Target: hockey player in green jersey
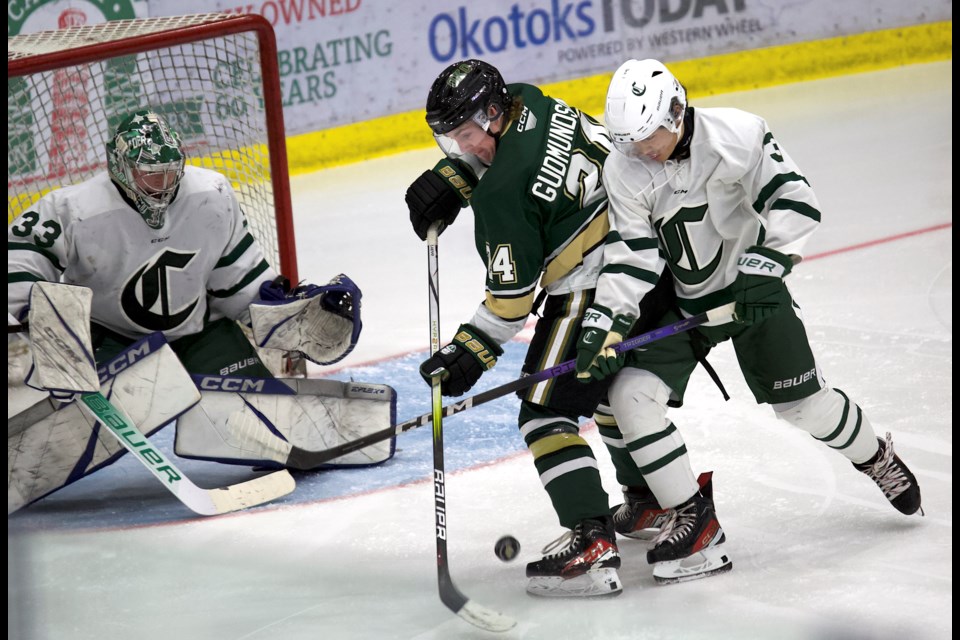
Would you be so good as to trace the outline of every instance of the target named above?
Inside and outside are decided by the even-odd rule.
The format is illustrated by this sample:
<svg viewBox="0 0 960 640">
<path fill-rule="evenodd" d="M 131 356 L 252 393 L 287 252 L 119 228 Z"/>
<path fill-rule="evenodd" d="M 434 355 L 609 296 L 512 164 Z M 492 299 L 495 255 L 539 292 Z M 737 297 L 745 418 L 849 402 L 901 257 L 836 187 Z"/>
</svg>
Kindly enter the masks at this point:
<svg viewBox="0 0 960 640">
<path fill-rule="evenodd" d="M 802 429 L 849 459 L 855 468 L 872 478 L 897 510 L 910 515 L 920 510 L 921 496 L 915 477 L 894 452 L 890 436 L 880 440 L 860 407 L 841 391 L 826 384 L 811 350 L 798 304 L 793 300 L 785 279 L 802 258 L 807 240 L 817 228 L 821 215 L 816 196 L 799 168 L 774 137 L 761 117 L 735 109 L 688 107 L 683 85 L 657 60 L 629 60 L 613 74 L 606 99 L 605 122 L 616 149 L 605 162 L 603 179 L 610 202 L 610 232 L 605 250 L 605 266 L 597 284 L 594 312 L 606 318 L 626 318 L 628 327 L 637 303 L 651 291 L 665 263 L 672 273 L 678 305 L 685 317 L 734 301 L 738 322 L 699 327 L 708 347 L 730 338 L 746 381 L 758 403 L 770 403 L 777 417 Z M 666 415 L 668 400 L 681 401 L 696 360 L 690 334 L 673 336 L 621 357 L 605 347 L 620 340 L 620 336 L 588 322 L 583 331 L 596 333 L 593 344 L 581 343 L 577 361 L 580 379 L 593 380 L 618 372 L 608 395 L 627 445 L 641 469 L 658 455 L 653 444 L 676 429 Z M 646 476 L 651 489 L 664 506 L 675 506 L 673 518 L 647 556 L 656 573 L 670 576 L 680 559 L 706 552 L 724 540 L 710 500 L 686 476 L 657 473 Z"/>
<path fill-rule="evenodd" d="M 434 82 L 426 104 L 426 120 L 446 157 L 412 183 L 406 194 L 412 225 L 422 240 L 433 223 L 451 224 L 463 206 L 473 206 L 476 248 L 487 266 L 485 299 L 471 320 L 459 327 L 451 343 L 420 365 L 421 374 L 429 383 L 431 371 L 446 370 L 441 392 L 454 396 L 467 392 L 502 353 L 501 345 L 515 336 L 538 306 L 538 285 L 545 300 L 522 370 L 530 374 L 574 358 L 580 321 L 592 301 L 608 228 L 607 203 L 600 173 L 611 146 L 606 130 L 591 117 L 527 84 L 506 84 L 497 69 L 480 60 L 468 60 L 449 65 Z M 572 529 L 557 552 L 527 566 L 529 593 L 552 596 L 602 596 L 620 593 L 619 557 L 607 494 L 601 485 L 596 459 L 586 441 L 579 434 L 579 417 L 593 414 L 608 384 L 579 385 L 570 374 L 539 383 L 521 396 L 519 427 L 562 526 Z M 643 486 L 643 477 L 622 446 L 609 445 L 622 484 Z M 610 415 L 597 416 L 602 428 L 616 429 Z M 680 463 L 690 464 L 684 451 Z"/>
</svg>

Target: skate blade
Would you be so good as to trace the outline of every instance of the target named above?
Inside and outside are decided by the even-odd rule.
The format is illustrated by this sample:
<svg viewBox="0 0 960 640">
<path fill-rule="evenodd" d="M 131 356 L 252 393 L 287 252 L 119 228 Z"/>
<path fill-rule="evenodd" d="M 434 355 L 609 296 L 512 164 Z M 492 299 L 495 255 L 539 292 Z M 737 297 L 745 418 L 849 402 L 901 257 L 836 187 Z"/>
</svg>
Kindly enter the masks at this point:
<svg viewBox="0 0 960 640">
<path fill-rule="evenodd" d="M 557 576 L 539 576 L 529 578 L 526 590 L 529 594 L 542 597 L 609 597 L 619 595 L 622 591 L 622 586 L 616 569 L 610 568 L 592 569 L 578 576 L 567 579 Z"/>
<path fill-rule="evenodd" d="M 653 576 L 658 584 L 670 584 L 695 580 L 726 572 L 732 569 L 732 561 L 722 545 L 716 545 L 705 549 L 695 554 L 678 560 L 658 562 L 653 565 Z"/>
<path fill-rule="evenodd" d="M 641 529 L 625 533 L 618 532 L 617 534 L 627 538 L 639 540 L 648 541 L 654 540 L 660 534 L 660 529 L 652 528 Z"/>
</svg>

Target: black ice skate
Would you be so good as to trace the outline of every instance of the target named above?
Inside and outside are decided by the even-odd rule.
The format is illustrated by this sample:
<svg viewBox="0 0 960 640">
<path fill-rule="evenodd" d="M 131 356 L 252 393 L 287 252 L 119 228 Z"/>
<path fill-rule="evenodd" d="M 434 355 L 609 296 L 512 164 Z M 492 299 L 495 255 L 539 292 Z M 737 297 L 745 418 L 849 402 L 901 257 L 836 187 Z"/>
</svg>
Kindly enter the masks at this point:
<svg viewBox="0 0 960 640">
<path fill-rule="evenodd" d="M 716 517 L 712 497 L 712 482 L 708 481 L 706 487 L 697 493 L 686 502 L 671 510 L 670 517 L 647 556 L 648 563 L 654 565 L 653 574 L 657 583 L 664 584 L 693 580 L 732 570 L 732 562 L 724 547 L 725 535 Z"/>
<path fill-rule="evenodd" d="M 655 538 L 669 518 L 670 510 L 662 508 L 648 487 L 629 487 L 623 486 L 624 503 L 613 508 L 613 516 L 615 529 L 617 533 L 625 537 L 644 540 L 651 540 Z M 704 472 L 697 479 L 702 492 L 707 491 L 708 484 L 712 490 L 710 483 L 713 472 Z"/>
<path fill-rule="evenodd" d="M 541 596 L 591 597 L 620 595 L 622 588 L 617 571 L 621 563 L 615 540 L 615 534 L 611 517 L 599 519 L 587 519 L 578 523 L 572 531 L 566 533 L 542 550 L 546 555 L 541 560 L 527 564 L 526 574 L 529 579 L 527 587 L 528 593 Z M 565 543 L 566 547 L 555 553 L 548 553 Z"/>
<path fill-rule="evenodd" d="M 880 449 L 874 461 L 860 464 L 852 464 L 856 469 L 871 478 L 879 487 L 886 497 L 897 510 L 906 515 L 912 515 L 921 509 L 921 494 L 915 477 L 912 473 L 894 452 L 891 434 L 887 432 L 886 439 L 878 438 Z"/>
</svg>

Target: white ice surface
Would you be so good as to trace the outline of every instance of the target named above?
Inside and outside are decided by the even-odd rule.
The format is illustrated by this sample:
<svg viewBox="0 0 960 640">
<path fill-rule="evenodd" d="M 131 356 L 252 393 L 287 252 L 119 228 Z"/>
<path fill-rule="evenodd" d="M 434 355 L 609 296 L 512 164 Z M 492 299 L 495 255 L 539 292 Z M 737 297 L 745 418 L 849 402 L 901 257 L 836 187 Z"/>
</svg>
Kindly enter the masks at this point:
<svg viewBox="0 0 960 640">
<path fill-rule="evenodd" d="M 705 375 L 695 374 L 683 408 L 671 414 L 686 440 L 695 469 L 714 469 L 716 503 L 735 569 L 721 576 L 681 585 L 655 586 L 644 558 L 646 542 L 622 541 L 624 594 L 605 601 L 542 600 L 524 595 L 523 564 L 561 532 L 528 455 L 516 439 L 505 454 L 479 446 L 448 477 L 449 550 L 453 580 L 469 598 L 520 620 L 516 629 L 499 637 L 543 640 L 722 639 L 947 639 L 952 634 L 952 65 L 947 61 L 696 100 L 700 106 L 736 106 L 762 115 L 817 191 L 825 218 L 809 249 L 811 258 L 796 269 L 790 285 L 804 309 L 810 337 L 827 379 L 862 405 L 879 433 L 892 431 L 897 450 L 921 482 L 926 517 L 901 517 L 847 461 L 753 403 L 727 344 L 710 355 L 734 399 L 725 403 Z M 299 640 L 490 638 L 446 610 L 437 597 L 429 445 L 419 430 L 399 437 L 401 450 L 389 466 L 353 476 L 331 471 L 324 482 L 355 476 L 356 484 L 327 494 L 311 478 L 300 478 L 299 498 L 239 514 L 203 519 L 178 511 L 157 521 L 143 514 L 177 504 L 133 463 L 96 474 L 8 519 L 8 602 L 13 611 L 9 637 L 77 640 L 152 639 Z M 375 376 L 398 368 L 391 356 L 428 349 L 425 247 L 410 230 L 402 195 L 407 184 L 439 156 L 430 148 L 293 179 L 300 277 L 319 282 L 344 271 L 362 286 L 364 329 L 358 349 L 341 365 Z M 440 239 L 441 324 L 446 338 L 482 299 L 483 267 L 473 246 L 469 210 Z M 494 541 L 509 532 L 523 544 L 519 560 L 505 565 L 493 556 Z M 608 491 L 615 500 L 619 489 L 594 427 L 584 431 L 597 454 Z M 96 527 L 78 525 L 89 511 L 97 512 Z M 400 486 L 377 484 L 383 475 L 399 478 Z M 404 465 L 414 465 L 413 481 L 402 480 Z M 451 441 L 459 426 L 449 420 Z"/>
</svg>

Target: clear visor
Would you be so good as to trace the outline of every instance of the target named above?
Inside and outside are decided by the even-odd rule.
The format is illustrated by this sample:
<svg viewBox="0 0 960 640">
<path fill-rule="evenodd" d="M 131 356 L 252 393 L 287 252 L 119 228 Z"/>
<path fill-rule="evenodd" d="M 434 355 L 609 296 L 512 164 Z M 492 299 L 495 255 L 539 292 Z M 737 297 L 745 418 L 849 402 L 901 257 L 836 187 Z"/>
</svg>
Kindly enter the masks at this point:
<svg viewBox="0 0 960 640">
<path fill-rule="evenodd" d="M 680 130 L 664 124 L 659 127 L 650 135 L 640 140 L 632 141 L 620 141 L 614 140 L 613 145 L 616 150 L 626 156 L 632 158 L 653 157 L 658 156 L 675 146 L 679 138 Z"/>
<path fill-rule="evenodd" d="M 180 161 L 160 164 L 142 165 L 131 165 L 127 167 L 128 176 L 131 187 L 142 197 L 158 204 L 167 204 L 174 194 L 183 174 L 184 162 Z"/>
<path fill-rule="evenodd" d="M 647 156 L 656 150 L 655 140 L 666 131 L 666 127 L 659 127 L 652 135 L 642 140 L 634 141 L 614 141 L 614 147 L 617 151 L 630 158 L 639 158 Z"/>
<path fill-rule="evenodd" d="M 473 116 L 450 131 L 442 134 L 434 132 L 434 137 L 438 145 L 448 158 L 459 159 L 474 155 L 480 144 L 486 141 L 491 120 L 487 116 L 484 110 L 478 110 Z"/>
</svg>

